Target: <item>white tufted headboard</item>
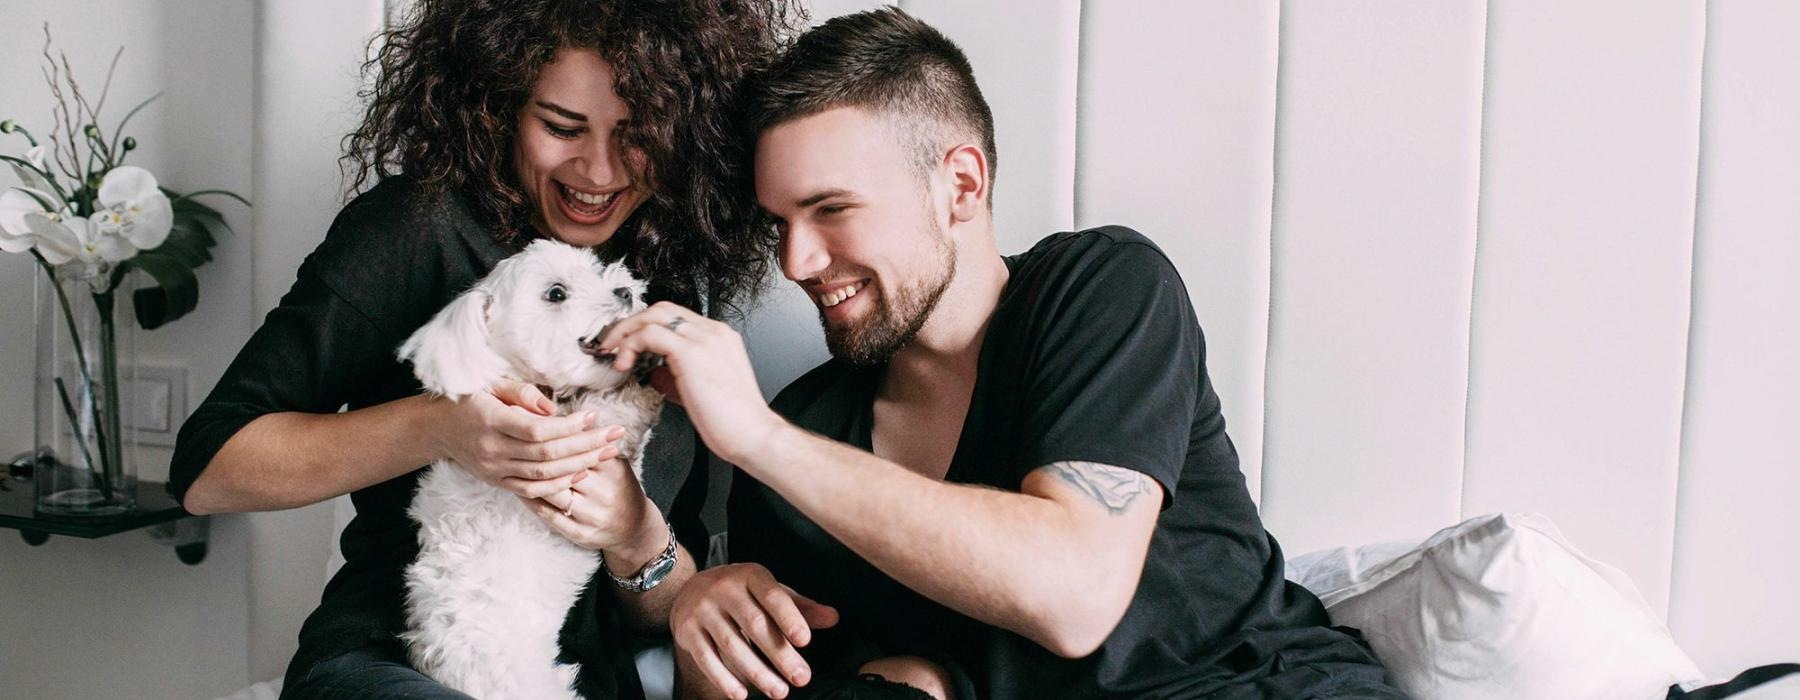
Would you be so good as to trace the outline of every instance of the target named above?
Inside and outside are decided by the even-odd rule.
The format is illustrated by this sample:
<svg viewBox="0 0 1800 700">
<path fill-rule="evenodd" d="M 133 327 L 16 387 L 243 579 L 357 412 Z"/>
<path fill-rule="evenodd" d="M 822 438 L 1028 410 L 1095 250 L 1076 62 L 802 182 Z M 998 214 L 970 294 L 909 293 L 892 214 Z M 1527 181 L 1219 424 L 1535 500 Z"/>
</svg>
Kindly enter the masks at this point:
<svg viewBox="0 0 1800 700">
<path fill-rule="evenodd" d="M 1754 664 L 1800 660 L 1800 553 L 1792 542 L 1800 468 L 1786 438 L 1800 427 L 1800 278 L 1800 6 L 1783 0 L 1530 0 L 1139 2 L 1128 0 L 909 1 L 900 5 L 944 30 L 968 51 L 998 121 L 996 212 L 1003 252 L 1016 252 L 1054 230 L 1108 223 L 1130 224 L 1156 239 L 1181 268 L 1208 338 L 1208 361 L 1254 494 L 1288 555 L 1332 545 L 1423 536 L 1470 515 L 1503 510 L 1545 512 L 1587 553 L 1627 570 L 1709 675 L 1727 675 Z M 784 282 L 745 328 L 768 393 L 823 358 L 815 315 L 807 301 Z M 873 6 L 863 2 L 815 2 L 817 19 Z"/>
</svg>

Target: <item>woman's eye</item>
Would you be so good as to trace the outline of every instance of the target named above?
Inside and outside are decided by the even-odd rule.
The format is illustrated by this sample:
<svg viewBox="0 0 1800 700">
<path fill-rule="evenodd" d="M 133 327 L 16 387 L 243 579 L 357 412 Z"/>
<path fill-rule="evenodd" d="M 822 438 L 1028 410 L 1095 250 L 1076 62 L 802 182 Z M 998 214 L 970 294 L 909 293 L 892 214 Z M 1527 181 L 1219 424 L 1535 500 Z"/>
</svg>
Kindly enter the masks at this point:
<svg viewBox="0 0 1800 700">
<path fill-rule="evenodd" d="M 561 284 L 552 286 L 545 292 L 544 299 L 548 302 L 554 304 L 558 304 L 566 300 L 568 296 L 565 288 Z"/>
<path fill-rule="evenodd" d="M 549 122 L 545 122 L 545 128 L 552 136 L 562 139 L 572 139 L 576 137 L 581 133 L 581 129 L 577 128 L 565 128 Z"/>
</svg>

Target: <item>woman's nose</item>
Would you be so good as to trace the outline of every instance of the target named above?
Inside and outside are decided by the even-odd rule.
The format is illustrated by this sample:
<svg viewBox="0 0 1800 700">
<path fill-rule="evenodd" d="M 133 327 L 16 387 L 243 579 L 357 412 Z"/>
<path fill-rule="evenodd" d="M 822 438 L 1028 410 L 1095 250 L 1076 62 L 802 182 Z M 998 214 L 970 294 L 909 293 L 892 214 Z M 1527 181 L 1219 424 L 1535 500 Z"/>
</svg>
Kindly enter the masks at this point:
<svg viewBox="0 0 1800 700">
<path fill-rule="evenodd" d="M 610 187 L 623 184 L 623 159 L 617 140 L 609 137 L 591 136 L 582 153 L 582 174 L 594 185 L 601 187 Z"/>
</svg>

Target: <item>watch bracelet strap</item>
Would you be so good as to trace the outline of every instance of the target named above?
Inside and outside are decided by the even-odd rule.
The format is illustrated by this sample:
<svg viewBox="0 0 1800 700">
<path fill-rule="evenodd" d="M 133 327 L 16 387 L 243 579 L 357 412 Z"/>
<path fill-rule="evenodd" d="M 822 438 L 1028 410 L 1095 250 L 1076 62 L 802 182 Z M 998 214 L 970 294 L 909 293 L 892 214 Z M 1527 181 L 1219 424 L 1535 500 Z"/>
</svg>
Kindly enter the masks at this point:
<svg viewBox="0 0 1800 700">
<path fill-rule="evenodd" d="M 647 562 L 630 578 L 623 578 L 614 574 L 605 564 L 604 553 L 600 555 L 601 570 L 610 578 L 616 587 L 631 592 L 646 592 L 661 582 L 661 578 L 646 587 L 644 579 L 652 572 L 662 567 L 665 562 L 671 562 L 677 557 L 678 543 L 672 524 L 667 522 L 669 543 L 662 553 Z"/>
</svg>

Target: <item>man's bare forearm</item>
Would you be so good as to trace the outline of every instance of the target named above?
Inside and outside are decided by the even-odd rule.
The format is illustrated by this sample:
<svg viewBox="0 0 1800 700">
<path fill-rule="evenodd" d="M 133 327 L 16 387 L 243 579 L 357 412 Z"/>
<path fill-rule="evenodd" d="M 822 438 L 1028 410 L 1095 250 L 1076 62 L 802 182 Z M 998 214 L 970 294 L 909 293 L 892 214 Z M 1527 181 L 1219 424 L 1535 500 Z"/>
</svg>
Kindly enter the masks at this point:
<svg viewBox="0 0 1800 700">
<path fill-rule="evenodd" d="M 1097 591 L 1124 591 L 1127 601 L 1141 571 L 1147 534 L 1137 546 L 1120 546 L 1071 515 L 1068 506 L 1036 495 L 947 483 L 925 477 L 872 454 L 789 426 L 776 432 L 759 454 L 749 456 L 738 466 L 773 489 L 828 532 L 895 580 L 927 597 L 978 620 L 1016 632 L 1060 653 L 1069 650 L 1069 621 L 1082 622 L 1111 614 L 1117 595 L 1097 595 Z M 1140 510 L 1136 517 L 1155 517 Z"/>
<path fill-rule="evenodd" d="M 187 493 L 184 506 L 195 514 L 276 510 L 309 505 L 398 477 L 431 462 L 436 456 L 426 436 L 429 422 L 438 416 L 430 398 L 420 395 L 344 413 L 326 414 L 287 412 L 269 414 L 258 417 L 230 438 L 211 460 Z"/>
</svg>

